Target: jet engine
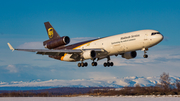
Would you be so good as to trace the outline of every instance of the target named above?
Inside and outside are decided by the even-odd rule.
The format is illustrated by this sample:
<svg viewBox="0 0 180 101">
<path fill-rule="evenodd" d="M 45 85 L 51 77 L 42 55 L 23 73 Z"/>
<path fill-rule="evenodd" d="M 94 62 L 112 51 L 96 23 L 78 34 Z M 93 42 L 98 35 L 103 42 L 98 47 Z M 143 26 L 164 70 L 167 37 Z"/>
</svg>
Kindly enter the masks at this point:
<svg viewBox="0 0 180 101">
<path fill-rule="evenodd" d="M 93 50 L 88 50 L 84 51 L 82 55 L 84 59 L 92 59 L 96 57 L 96 52 Z"/>
<path fill-rule="evenodd" d="M 122 55 L 122 58 L 131 59 L 136 57 L 137 56 L 137 52 L 135 51 L 131 51 L 133 52 L 127 52 Z"/>
<path fill-rule="evenodd" d="M 63 45 L 67 45 L 70 41 L 70 38 L 67 36 L 62 36 L 64 37 L 60 37 L 52 40 L 48 40 L 44 42 L 45 48 L 51 49 L 56 48 Z"/>
</svg>

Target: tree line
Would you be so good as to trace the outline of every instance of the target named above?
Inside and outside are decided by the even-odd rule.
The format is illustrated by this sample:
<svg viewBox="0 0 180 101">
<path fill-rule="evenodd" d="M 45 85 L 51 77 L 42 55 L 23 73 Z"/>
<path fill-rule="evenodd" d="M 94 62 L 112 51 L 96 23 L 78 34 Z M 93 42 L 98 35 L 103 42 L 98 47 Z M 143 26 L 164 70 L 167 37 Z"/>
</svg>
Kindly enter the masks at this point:
<svg viewBox="0 0 180 101">
<path fill-rule="evenodd" d="M 88 94 L 89 92 L 94 90 L 95 89 L 110 89 L 113 87 L 88 87 L 84 88 L 74 87 L 61 87 L 59 88 L 52 88 L 48 89 L 34 90 L 29 90 L 25 91 L 27 90 L 7 91 L 0 91 L 0 97 L 52 97 L 67 96 L 76 96 L 84 94 Z"/>
</svg>

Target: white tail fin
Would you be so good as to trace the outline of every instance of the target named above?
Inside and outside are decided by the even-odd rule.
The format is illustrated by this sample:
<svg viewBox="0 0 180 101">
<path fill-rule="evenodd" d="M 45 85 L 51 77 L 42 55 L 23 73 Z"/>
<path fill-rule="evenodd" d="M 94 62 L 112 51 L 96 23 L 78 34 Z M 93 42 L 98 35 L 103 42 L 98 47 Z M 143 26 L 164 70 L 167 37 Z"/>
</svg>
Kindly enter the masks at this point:
<svg viewBox="0 0 180 101">
<path fill-rule="evenodd" d="M 10 50 L 14 51 L 15 50 L 11 45 L 10 43 L 7 43 L 10 49 Z"/>
</svg>

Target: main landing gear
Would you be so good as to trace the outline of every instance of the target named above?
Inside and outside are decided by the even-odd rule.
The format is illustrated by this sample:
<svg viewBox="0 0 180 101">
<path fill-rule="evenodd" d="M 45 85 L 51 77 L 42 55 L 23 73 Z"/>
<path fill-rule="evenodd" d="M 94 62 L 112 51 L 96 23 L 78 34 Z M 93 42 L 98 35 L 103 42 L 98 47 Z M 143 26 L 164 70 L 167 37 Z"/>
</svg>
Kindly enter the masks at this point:
<svg viewBox="0 0 180 101">
<path fill-rule="evenodd" d="M 78 63 L 78 67 L 87 67 L 88 65 L 88 63 L 86 61 L 84 64 L 82 59 L 81 62 L 82 63 Z M 97 62 L 94 62 L 94 60 L 97 58 L 93 59 L 93 61 L 91 64 L 93 66 L 97 66 Z"/>
<path fill-rule="evenodd" d="M 88 63 L 86 61 L 85 63 L 81 62 L 82 63 L 78 63 L 78 67 L 87 67 L 88 65 Z"/>
<path fill-rule="evenodd" d="M 114 65 L 114 63 L 113 62 L 109 62 L 110 60 L 110 56 L 107 57 L 107 62 L 106 62 L 102 65 L 105 67 L 109 67 Z M 78 63 L 78 67 L 87 67 L 88 65 L 88 63 L 87 62 L 83 63 L 83 59 L 82 58 L 81 63 Z M 93 59 L 93 61 L 91 64 L 93 66 L 97 66 L 97 62 L 94 62 L 94 60 L 97 58 Z M 98 61 L 98 60 L 97 59 L 97 61 Z"/>
<path fill-rule="evenodd" d="M 87 67 L 88 65 L 88 63 L 86 61 L 85 63 L 81 62 L 82 63 L 78 63 L 78 67 Z M 97 62 L 92 62 L 91 65 L 93 66 L 97 66 Z"/>
<path fill-rule="evenodd" d="M 95 58 L 91 60 L 93 60 L 93 62 L 90 64 L 93 66 L 97 66 L 97 62 L 94 62 L 95 59 L 96 61 L 96 58 Z"/>
<path fill-rule="evenodd" d="M 104 66 L 104 67 L 108 66 L 106 67 L 112 66 L 115 64 L 112 62 L 108 62 L 106 63 L 105 61 Z"/>
<path fill-rule="evenodd" d="M 107 62 L 106 62 L 103 64 L 105 68 L 107 65 L 107 67 L 112 66 L 115 64 L 113 62 L 109 62 L 110 60 L 110 56 L 107 57 Z"/>
</svg>

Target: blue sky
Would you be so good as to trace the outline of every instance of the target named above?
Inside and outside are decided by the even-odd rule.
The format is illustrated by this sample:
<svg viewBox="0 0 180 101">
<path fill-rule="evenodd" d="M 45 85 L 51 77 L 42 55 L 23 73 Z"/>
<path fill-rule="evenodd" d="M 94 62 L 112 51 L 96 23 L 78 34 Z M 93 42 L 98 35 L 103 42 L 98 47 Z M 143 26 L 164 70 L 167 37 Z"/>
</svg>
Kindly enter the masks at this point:
<svg viewBox="0 0 180 101">
<path fill-rule="evenodd" d="M 180 66 L 180 47 L 179 43 L 180 31 L 180 1 L 178 0 L 112 0 L 42 0 L 32 0 L 28 1 L 24 0 L 15 0 L 17 1 L 9 0 L 1 0 L 0 7 L 0 48 L 0 81 L 8 82 L 13 81 L 28 81 L 34 79 L 39 79 L 43 80 L 56 79 L 70 80 L 75 79 L 105 78 L 112 77 L 141 76 L 158 76 L 164 72 L 170 73 L 170 75 L 179 76 Z M 148 51 L 149 57 L 148 59 L 142 58 L 143 52 L 138 50 L 138 57 L 131 60 L 122 59 L 120 56 L 116 57 L 111 57 L 115 64 L 114 68 L 103 68 L 102 65 L 105 59 L 98 62 L 98 67 L 87 66 L 88 68 L 77 68 L 77 62 L 74 63 L 64 62 L 52 59 L 47 56 L 36 55 L 35 53 L 21 52 L 17 51 L 11 52 L 7 46 L 7 42 L 10 42 L 15 48 L 43 48 L 41 43 L 48 38 L 43 22 L 49 21 L 60 35 L 61 36 L 65 35 L 70 37 L 73 43 L 82 40 L 86 40 L 99 37 L 103 37 L 122 33 L 144 29 L 152 29 L 160 31 L 164 35 L 165 39 L 159 44 Z"/>
</svg>

